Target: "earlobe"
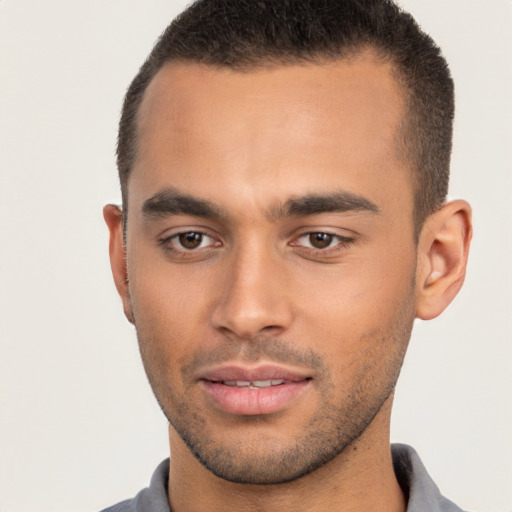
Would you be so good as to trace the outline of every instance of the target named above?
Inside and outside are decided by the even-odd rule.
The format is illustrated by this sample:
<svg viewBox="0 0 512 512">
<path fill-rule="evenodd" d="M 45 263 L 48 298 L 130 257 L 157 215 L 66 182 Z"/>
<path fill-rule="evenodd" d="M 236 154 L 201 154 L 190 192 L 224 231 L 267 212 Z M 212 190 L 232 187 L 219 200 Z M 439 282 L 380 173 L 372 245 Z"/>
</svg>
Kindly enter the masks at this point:
<svg viewBox="0 0 512 512">
<path fill-rule="evenodd" d="M 467 202 L 458 200 L 446 204 L 427 219 L 421 233 L 418 244 L 417 289 L 417 305 L 416 316 L 421 319 L 426 320 L 434 318 L 443 312 L 456 296 L 464 281 L 468 257 L 469 247 L 472 235 L 471 208 Z"/>
<path fill-rule="evenodd" d="M 115 284 L 123 303 L 124 312 L 128 320 L 134 324 L 133 316 L 129 294 L 129 289 L 126 260 L 126 254 L 123 236 L 123 220 L 121 208 L 116 205 L 108 204 L 103 208 L 103 216 L 110 232 L 109 250 L 111 266 Z"/>
</svg>

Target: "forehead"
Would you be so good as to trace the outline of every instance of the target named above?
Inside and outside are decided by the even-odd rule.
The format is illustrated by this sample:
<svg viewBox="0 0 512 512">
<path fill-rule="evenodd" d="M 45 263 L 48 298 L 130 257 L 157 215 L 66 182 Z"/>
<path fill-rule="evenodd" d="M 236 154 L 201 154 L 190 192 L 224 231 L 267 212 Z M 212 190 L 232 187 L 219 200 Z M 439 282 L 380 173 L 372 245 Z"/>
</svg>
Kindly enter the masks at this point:
<svg viewBox="0 0 512 512">
<path fill-rule="evenodd" d="M 401 181 L 411 181 L 397 148 L 397 133 L 403 117 L 403 98 L 391 65 L 377 60 L 370 54 L 362 54 L 353 58 L 329 63 L 262 67 L 247 72 L 192 63 L 174 63 L 164 66 L 149 85 L 138 114 L 138 150 L 129 184 L 129 195 L 148 196 L 157 192 L 159 186 L 172 186 L 204 196 L 210 194 L 212 182 L 224 181 L 225 192 L 243 185 L 247 193 L 259 192 L 270 201 L 275 199 L 273 191 L 280 190 L 292 195 L 298 182 L 308 193 L 338 180 L 340 187 L 358 193 L 358 189 L 373 181 L 370 193 L 393 185 L 393 176 L 400 174 Z"/>
</svg>

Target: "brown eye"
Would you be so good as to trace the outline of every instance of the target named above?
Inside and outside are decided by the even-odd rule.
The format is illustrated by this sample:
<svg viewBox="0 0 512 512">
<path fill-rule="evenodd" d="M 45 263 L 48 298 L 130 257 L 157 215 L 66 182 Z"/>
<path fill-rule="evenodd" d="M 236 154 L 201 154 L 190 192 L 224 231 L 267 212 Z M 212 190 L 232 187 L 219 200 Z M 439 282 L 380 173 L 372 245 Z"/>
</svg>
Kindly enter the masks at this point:
<svg viewBox="0 0 512 512">
<path fill-rule="evenodd" d="M 334 236 L 330 234 L 326 233 L 317 232 L 315 233 L 311 233 L 308 235 L 311 246 L 317 249 L 323 249 L 329 247 L 333 240 Z"/>
<path fill-rule="evenodd" d="M 200 247 L 203 240 L 203 234 L 195 232 L 185 232 L 187 233 L 182 233 L 178 235 L 179 242 L 183 248 L 192 250 Z"/>
</svg>

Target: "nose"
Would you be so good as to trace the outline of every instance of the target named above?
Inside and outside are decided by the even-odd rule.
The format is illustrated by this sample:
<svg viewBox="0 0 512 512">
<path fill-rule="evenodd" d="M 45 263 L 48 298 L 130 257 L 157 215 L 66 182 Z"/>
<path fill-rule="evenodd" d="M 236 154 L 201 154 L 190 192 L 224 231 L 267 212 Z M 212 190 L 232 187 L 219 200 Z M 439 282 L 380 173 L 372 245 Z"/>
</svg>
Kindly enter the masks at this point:
<svg viewBox="0 0 512 512">
<path fill-rule="evenodd" d="M 211 319 L 214 328 L 241 339 L 250 339 L 262 333 L 277 335 L 290 327 L 293 316 L 286 280 L 286 273 L 279 256 L 268 250 L 253 248 L 240 249 L 226 265 L 227 269 L 223 276 L 223 280 L 218 301 L 214 306 Z"/>
</svg>

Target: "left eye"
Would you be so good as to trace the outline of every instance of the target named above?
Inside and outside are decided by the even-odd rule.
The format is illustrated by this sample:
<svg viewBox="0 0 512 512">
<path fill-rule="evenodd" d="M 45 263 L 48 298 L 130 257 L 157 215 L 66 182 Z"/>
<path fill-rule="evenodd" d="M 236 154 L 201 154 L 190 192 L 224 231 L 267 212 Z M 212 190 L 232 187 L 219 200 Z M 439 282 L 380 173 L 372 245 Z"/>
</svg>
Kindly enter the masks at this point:
<svg viewBox="0 0 512 512">
<path fill-rule="evenodd" d="M 190 231 L 188 232 L 184 232 L 173 236 L 170 240 L 174 245 L 179 247 L 179 249 L 193 250 L 206 247 L 212 244 L 213 239 L 201 232 Z"/>
<path fill-rule="evenodd" d="M 344 242 L 348 242 L 349 240 L 343 237 L 329 233 L 323 232 L 312 232 L 301 236 L 298 240 L 298 244 L 303 246 L 315 249 L 326 249 L 334 246 Z"/>
</svg>

